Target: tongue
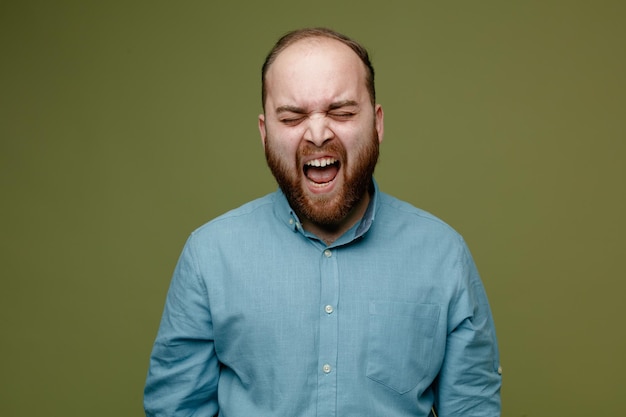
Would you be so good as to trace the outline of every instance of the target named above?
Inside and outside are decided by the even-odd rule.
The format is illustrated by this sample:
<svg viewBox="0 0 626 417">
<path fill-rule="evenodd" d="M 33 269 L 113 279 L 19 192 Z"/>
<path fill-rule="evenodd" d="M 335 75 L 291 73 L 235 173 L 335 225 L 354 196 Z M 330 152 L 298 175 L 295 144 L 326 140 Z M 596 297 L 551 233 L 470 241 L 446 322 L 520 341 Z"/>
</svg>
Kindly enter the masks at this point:
<svg viewBox="0 0 626 417">
<path fill-rule="evenodd" d="M 337 166 L 331 165 L 323 168 L 315 167 L 309 167 L 306 174 L 307 178 L 312 181 L 319 184 L 326 183 L 331 181 L 336 177 L 338 170 Z"/>
</svg>

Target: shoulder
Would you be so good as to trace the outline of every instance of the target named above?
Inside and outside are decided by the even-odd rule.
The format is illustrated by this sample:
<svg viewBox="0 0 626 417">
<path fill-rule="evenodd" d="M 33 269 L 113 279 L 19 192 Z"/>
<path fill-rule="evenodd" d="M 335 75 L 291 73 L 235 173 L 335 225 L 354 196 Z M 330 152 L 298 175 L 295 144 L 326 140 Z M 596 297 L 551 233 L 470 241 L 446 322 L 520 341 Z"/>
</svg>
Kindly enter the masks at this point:
<svg viewBox="0 0 626 417">
<path fill-rule="evenodd" d="M 215 218 L 200 226 L 191 233 L 192 237 L 198 239 L 208 238 L 210 236 L 214 237 L 222 233 L 226 233 L 231 234 L 248 230 L 256 225 L 268 222 L 273 215 L 273 210 L 276 193 L 271 193 L 264 196 L 246 203 Z"/>
<path fill-rule="evenodd" d="M 452 227 L 447 223 L 433 214 L 427 211 L 417 207 L 410 203 L 399 199 L 388 194 L 380 192 L 378 202 L 378 208 L 376 216 L 376 222 L 392 230 L 412 233 L 416 233 L 430 235 L 440 238 L 447 238 L 459 242 L 463 242 L 461 235 Z"/>
</svg>

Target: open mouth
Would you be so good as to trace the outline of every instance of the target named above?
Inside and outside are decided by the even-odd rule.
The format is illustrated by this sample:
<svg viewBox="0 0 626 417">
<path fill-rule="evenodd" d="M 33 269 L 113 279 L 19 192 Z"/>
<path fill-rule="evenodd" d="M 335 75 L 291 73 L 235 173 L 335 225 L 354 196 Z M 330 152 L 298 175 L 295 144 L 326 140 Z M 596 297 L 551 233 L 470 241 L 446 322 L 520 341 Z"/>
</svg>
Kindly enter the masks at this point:
<svg viewBox="0 0 626 417">
<path fill-rule="evenodd" d="M 340 165 L 338 160 L 330 157 L 326 157 L 322 158 L 314 159 L 305 163 L 304 170 L 304 174 L 308 180 L 315 185 L 322 186 L 332 182 L 336 177 L 339 171 Z"/>
</svg>

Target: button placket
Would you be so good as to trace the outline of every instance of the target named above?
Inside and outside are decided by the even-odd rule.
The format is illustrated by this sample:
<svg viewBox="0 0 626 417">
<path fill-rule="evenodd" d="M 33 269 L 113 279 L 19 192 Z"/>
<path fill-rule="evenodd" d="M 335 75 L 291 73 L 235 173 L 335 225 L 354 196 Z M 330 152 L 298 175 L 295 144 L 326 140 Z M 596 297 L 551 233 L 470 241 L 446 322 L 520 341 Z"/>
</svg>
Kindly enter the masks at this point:
<svg viewBox="0 0 626 417">
<path fill-rule="evenodd" d="M 320 307 L 319 346 L 318 369 L 323 378 L 318 378 L 318 415 L 336 416 L 337 374 L 336 364 L 338 353 L 338 322 L 337 311 L 339 292 L 339 272 L 337 260 L 337 249 L 323 248 L 320 254 Z"/>
</svg>

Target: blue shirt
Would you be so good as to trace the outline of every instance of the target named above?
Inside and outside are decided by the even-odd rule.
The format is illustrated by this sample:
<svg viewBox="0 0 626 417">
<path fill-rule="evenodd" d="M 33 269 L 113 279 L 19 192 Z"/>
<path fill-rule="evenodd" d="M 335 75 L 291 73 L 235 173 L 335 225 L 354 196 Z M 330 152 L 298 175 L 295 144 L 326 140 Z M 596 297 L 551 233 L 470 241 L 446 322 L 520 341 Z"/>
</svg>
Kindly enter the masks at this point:
<svg viewBox="0 0 626 417">
<path fill-rule="evenodd" d="M 462 238 L 444 222 L 429 214 L 379 191 L 377 186 L 363 219 L 330 246 L 304 230 L 280 190 L 218 217 L 191 233 L 175 269 L 151 359 L 145 390 L 144 404 L 147 416 L 296 417 L 371 417 L 428 416 L 433 405 L 439 416 L 499 416 L 501 376 L 495 330 L 486 295 L 471 256 Z"/>
</svg>

